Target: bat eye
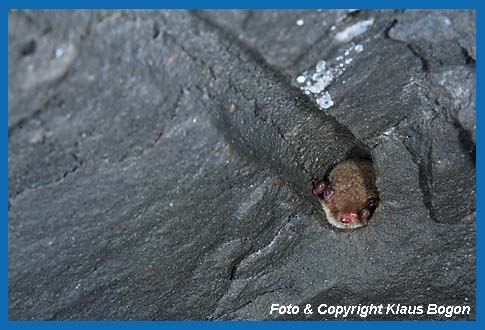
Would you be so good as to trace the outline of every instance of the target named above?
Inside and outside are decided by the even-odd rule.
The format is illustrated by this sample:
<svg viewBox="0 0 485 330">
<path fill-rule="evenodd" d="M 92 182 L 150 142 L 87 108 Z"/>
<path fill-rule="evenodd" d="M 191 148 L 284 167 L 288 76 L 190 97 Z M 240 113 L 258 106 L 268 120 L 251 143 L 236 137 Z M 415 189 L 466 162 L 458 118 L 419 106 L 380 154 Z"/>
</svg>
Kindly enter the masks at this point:
<svg viewBox="0 0 485 330">
<path fill-rule="evenodd" d="M 333 188 L 329 187 L 326 187 L 324 194 L 325 198 L 329 198 L 333 196 L 335 192 Z"/>
<path fill-rule="evenodd" d="M 369 200 L 364 207 L 367 209 L 372 210 L 374 210 L 377 206 L 377 202 L 372 198 L 370 199 Z"/>
</svg>

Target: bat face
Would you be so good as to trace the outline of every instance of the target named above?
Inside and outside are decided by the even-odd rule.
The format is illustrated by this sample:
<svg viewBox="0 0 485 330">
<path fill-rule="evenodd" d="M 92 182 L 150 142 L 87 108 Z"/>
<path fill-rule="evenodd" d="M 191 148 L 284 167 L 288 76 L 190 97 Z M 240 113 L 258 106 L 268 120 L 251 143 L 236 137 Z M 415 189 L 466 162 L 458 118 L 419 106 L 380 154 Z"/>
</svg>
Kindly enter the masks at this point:
<svg viewBox="0 0 485 330">
<path fill-rule="evenodd" d="M 319 196 L 321 204 L 326 214 L 328 221 L 337 228 L 350 229 L 361 227 L 366 225 L 377 207 L 379 202 L 378 193 L 375 183 L 375 174 L 371 162 L 366 160 L 347 160 L 337 165 L 330 173 L 327 179 L 313 181 L 313 194 Z"/>
</svg>

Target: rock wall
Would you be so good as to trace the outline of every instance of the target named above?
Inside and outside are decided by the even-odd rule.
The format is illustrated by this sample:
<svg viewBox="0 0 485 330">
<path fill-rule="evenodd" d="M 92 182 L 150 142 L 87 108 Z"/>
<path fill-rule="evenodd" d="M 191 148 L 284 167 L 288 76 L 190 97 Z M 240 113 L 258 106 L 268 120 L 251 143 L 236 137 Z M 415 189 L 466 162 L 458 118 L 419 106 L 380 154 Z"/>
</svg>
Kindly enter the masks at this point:
<svg viewBox="0 0 485 330">
<path fill-rule="evenodd" d="M 374 303 L 416 305 L 471 305 L 471 314 L 452 316 L 457 319 L 475 319 L 475 17 L 474 11 L 320 11 L 10 11 L 9 16 L 9 153 L 9 319 L 113 319 L 174 320 L 259 319 L 332 319 L 327 315 L 270 315 L 271 304 L 353 305 Z M 311 192 L 311 180 L 352 154 L 370 157 L 374 163 L 381 203 L 368 226 L 351 232 L 332 229 Z M 366 319 L 449 319 L 443 315 L 377 315 Z"/>
</svg>

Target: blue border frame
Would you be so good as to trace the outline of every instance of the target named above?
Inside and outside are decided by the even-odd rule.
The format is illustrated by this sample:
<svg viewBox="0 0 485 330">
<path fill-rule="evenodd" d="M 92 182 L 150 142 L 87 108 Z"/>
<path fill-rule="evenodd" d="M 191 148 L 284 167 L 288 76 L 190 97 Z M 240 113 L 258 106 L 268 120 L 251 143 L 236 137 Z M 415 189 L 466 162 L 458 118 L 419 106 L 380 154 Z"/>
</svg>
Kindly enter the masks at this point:
<svg viewBox="0 0 485 330">
<path fill-rule="evenodd" d="M 327 1 L 309 0 L 301 0 L 297 1 L 285 0 L 234 0 L 229 2 L 220 0 L 206 0 L 202 1 L 190 0 L 172 0 L 166 1 L 144 0 L 133 1 L 121 0 L 117 1 L 111 0 L 103 0 L 99 1 L 93 0 L 74 0 L 70 1 L 50 0 L 34 1 L 36 0 L 6 0 L 2 6 L 9 8 L 29 8 L 60 9 L 64 8 L 87 9 L 123 8 L 130 9 L 156 8 L 179 9 L 191 8 L 220 9 L 229 9 L 233 8 L 244 9 L 275 9 L 279 8 L 284 9 L 301 9 L 322 8 L 331 9 L 354 8 L 366 9 L 385 8 L 399 9 L 454 8 L 452 9 L 465 8 L 470 9 L 479 7 L 479 0 L 464 0 L 460 1 L 452 0 L 430 0 L 426 1 L 412 0 L 395 0 L 391 1 L 377 0 L 368 0 L 364 2 L 356 0 Z"/>
<path fill-rule="evenodd" d="M 4 270 L 1 274 L 1 312 L 0 327 L 20 329 L 34 327 L 44 329 L 63 326 L 75 329 L 110 327 L 122 327 L 126 329 L 161 327 L 168 329 L 202 327 L 207 329 L 238 328 L 288 328 L 300 327 L 308 329 L 335 328 L 353 329 L 355 327 L 372 328 L 377 325 L 395 328 L 416 328 L 437 329 L 459 328 L 470 329 L 485 328 L 483 317 L 483 292 L 479 274 L 483 275 L 483 263 L 481 257 L 484 248 L 481 241 L 483 229 L 479 219 L 483 209 L 478 201 L 482 200 L 482 191 L 481 184 L 483 180 L 480 169 L 482 162 L 480 148 L 482 136 L 479 128 L 477 130 L 477 156 L 477 259 L 477 282 L 476 311 L 477 321 L 333 321 L 329 322 L 293 321 L 220 322 L 184 321 L 146 322 L 142 321 L 122 322 L 81 321 L 77 322 L 8 321 L 8 205 L 2 213 L 3 225 L 2 241 L 4 245 L 1 257 Z M 373 0 L 362 3 L 357 0 L 344 0 L 337 2 L 328 2 L 313 0 L 301 0 L 292 2 L 288 0 L 238 0 L 229 2 L 214 0 L 197 1 L 193 0 L 163 1 L 146 0 L 128 1 L 124 0 L 116 1 L 74 0 L 64 1 L 7 0 L 0 2 L 1 41 L 4 50 L 0 52 L 1 68 L 1 97 L 3 108 L 0 119 L 4 128 L 8 126 L 8 12 L 9 8 L 47 8 L 51 9 L 72 8 L 129 8 L 216 8 L 220 9 L 231 8 L 355 8 L 369 9 L 378 8 L 410 8 L 417 9 L 432 8 L 475 9 L 477 20 L 477 54 L 481 53 L 480 37 L 482 33 L 480 1 L 453 1 L 449 0 L 441 1 L 434 0 L 426 1 L 413 0 L 407 1 L 401 0 L 391 1 Z M 8 130 L 6 129 L 0 137 L 0 146 L 3 158 L 0 167 L 1 174 L 0 193 L 2 199 L 8 202 Z M 477 110 L 481 103 L 480 86 L 482 71 L 481 65 L 477 65 Z M 481 112 L 477 111 L 477 127 L 483 121 Z"/>
</svg>

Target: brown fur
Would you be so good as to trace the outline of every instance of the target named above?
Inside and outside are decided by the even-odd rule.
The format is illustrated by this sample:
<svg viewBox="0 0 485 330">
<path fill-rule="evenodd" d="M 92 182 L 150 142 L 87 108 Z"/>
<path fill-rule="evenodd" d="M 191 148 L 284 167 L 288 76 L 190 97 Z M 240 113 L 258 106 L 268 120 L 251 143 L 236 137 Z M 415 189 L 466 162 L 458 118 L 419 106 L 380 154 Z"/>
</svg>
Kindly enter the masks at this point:
<svg viewBox="0 0 485 330">
<path fill-rule="evenodd" d="M 374 198 L 378 200 L 378 192 L 375 183 L 375 173 L 371 162 L 367 160 L 347 160 L 337 165 L 330 173 L 328 177 L 331 186 L 335 192 L 333 196 L 329 201 L 321 199 L 321 204 L 326 212 L 328 220 L 335 226 L 342 228 L 356 228 L 366 224 L 359 221 L 353 224 L 347 225 L 340 223 L 339 218 L 341 212 L 354 212 L 358 213 L 370 198 Z"/>
</svg>

